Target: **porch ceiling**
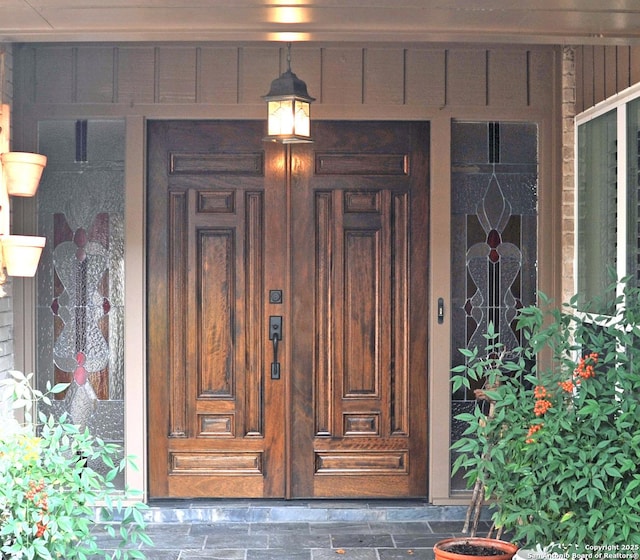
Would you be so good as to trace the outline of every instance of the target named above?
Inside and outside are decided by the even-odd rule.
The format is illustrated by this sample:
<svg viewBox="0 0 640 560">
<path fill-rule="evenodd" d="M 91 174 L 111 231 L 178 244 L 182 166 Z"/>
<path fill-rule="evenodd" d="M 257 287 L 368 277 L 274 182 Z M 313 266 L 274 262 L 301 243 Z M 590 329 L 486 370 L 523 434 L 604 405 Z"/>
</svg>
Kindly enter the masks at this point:
<svg viewBox="0 0 640 560">
<path fill-rule="evenodd" d="M 392 42 L 428 42 L 432 41 L 579 44 L 618 44 L 640 42 L 640 3 L 636 0 L 433 0 L 0 0 L 0 42 L 81 41 L 255 41 L 281 40 Z M 289 37 L 280 33 L 300 33 L 304 35 Z"/>
</svg>

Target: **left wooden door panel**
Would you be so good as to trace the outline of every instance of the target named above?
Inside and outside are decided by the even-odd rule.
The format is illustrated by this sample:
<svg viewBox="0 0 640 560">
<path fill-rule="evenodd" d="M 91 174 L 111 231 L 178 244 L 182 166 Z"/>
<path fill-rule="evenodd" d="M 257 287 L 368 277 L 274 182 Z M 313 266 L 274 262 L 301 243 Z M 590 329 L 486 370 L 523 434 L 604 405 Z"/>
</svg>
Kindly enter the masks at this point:
<svg viewBox="0 0 640 560">
<path fill-rule="evenodd" d="M 284 495 L 283 458 L 284 444 L 280 418 L 269 422 L 269 408 L 282 410 L 283 388 L 266 376 L 264 334 L 267 319 L 264 299 L 269 272 L 266 251 L 265 229 L 270 220 L 265 215 L 265 167 L 261 123 L 246 122 L 202 123 L 198 124 L 176 121 L 149 123 L 148 241 L 149 337 L 150 491 L 152 497 L 240 496 L 255 497 L 280 497 Z"/>
</svg>

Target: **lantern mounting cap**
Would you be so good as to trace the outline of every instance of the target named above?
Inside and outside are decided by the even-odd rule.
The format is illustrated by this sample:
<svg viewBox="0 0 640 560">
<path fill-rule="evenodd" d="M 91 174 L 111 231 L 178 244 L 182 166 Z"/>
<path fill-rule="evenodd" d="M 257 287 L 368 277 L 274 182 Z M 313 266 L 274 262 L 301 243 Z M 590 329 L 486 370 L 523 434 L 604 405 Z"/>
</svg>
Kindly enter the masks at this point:
<svg viewBox="0 0 640 560">
<path fill-rule="evenodd" d="M 263 97 L 266 101 L 279 99 L 285 97 L 289 98 L 294 97 L 310 103 L 316 100 L 308 94 L 306 83 L 302 80 L 298 78 L 296 74 L 291 71 L 291 43 L 287 43 L 287 70 L 278 77 L 272 81 L 269 93 Z"/>
<path fill-rule="evenodd" d="M 308 92 L 306 83 L 300 79 L 289 68 L 277 78 L 272 81 L 270 91 L 262 98 L 266 100 L 279 98 L 284 96 L 289 97 L 293 96 L 309 102 L 315 101 L 315 98 L 311 97 Z"/>
</svg>

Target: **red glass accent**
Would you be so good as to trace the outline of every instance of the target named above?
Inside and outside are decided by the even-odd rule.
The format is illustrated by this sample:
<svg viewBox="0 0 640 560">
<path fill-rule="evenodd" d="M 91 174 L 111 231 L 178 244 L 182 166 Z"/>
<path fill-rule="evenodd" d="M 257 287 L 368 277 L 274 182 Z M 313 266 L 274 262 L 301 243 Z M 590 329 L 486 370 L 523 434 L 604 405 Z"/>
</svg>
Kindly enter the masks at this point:
<svg viewBox="0 0 640 560">
<path fill-rule="evenodd" d="M 489 232 L 489 233 L 487 237 L 487 244 L 488 244 L 490 248 L 495 249 L 501 244 L 501 238 L 500 234 L 497 230 L 493 229 Z"/>
<path fill-rule="evenodd" d="M 100 213 L 95 218 L 93 223 L 88 232 L 88 240 L 99 244 L 109 250 L 109 214 L 105 213 Z"/>
<path fill-rule="evenodd" d="M 52 301 L 51 308 L 53 314 L 57 316 L 59 311 L 59 302 L 57 297 Z"/>
<path fill-rule="evenodd" d="M 86 357 L 83 352 L 78 352 L 76 355 L 76 360 L 78 364 L 74 372 L 74 379 L 78 385 L 83 385 L 86 383 L 88 375 L 84 365 L 86 361 Z"/>
<path fill-rule="evenodd" d="M 80 228 L 75 231 L 73 242 L 79 247 L 83 247 L 86 246 L 87 242 L 87 234 L 85 229 L 84 228 Z"/>
<path fill-rule="evenodd" d="M 467 316 L 470 316 L 473 309 L 473 306 L 470 300 L 468 299 L 465 304 L 464 306 L 464 310 L 465 310 Z"/>
<path fill-rule="evenodd" d="M 103 302 L 103 311 L 105 315 L 109 313 L 110 309 L 110 303 L 108 299 L 104 297 Z"/>
<path fill-rule="evenodd" d="M 74 235 L 66 220 L 64 214 L 56 213 L 54 216 L 54 248 L 64 242 L 72 240 Z"/>
</svg>

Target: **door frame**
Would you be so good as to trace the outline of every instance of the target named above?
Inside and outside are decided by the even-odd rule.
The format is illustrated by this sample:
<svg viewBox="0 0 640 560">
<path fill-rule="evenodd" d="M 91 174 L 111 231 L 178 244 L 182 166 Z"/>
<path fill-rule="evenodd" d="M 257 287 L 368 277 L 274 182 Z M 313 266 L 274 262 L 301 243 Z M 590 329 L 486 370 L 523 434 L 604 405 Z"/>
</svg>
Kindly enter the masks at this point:
<svg viewBox="0 0 640 560">
<path fill-rule="evenodd" d="M 441 350 L 449 346 L 449 329 L 446 311 L 443 326 L 436 321 L 437 298 L 449 290 L 449 253 L 437 251 L 437 246 L 449 246 L 450 235 L 448 226 L 450 181 L 450 123 L 452 119 L 507 120 L 527 120 L 540 125 L 540 173 L 538 247 L 540 255 L 538 274 L 538 287 L 552 297 L 559 297 L 563 275 L 561 235 L 562 231 L 562 163 L 556 156 L 557 146 L 561 146 L 562 124 L 559 120 L 559 105 L 550 108 L 536 108 L 526 112 L 508 108 L 498 112 L 490 107 L 464 112 L 449 108 L 434 110 L 427 107 L 388 111 L 376 116 L 405 120 L 429 120 L 431 124 L 431 175 L 430 236 L 432 247 L 430 252 L 429 337 L 428 348 L 430 377 L 429 382 L 429 502 L 438 505 L 467 503 L 464 498 L 450 498 L 448 449 L 449 417 L 448 387 L 449 353 Z M 188 111 L 178 108 L 161 111 L 131 111 L 124 116 L 126 132 L 125 190 L 125 316 L 124 363 L 126 378 L 125 405 L 125 451 L 134 457 L 138 470 L 126 469 L 127 487 L 141 491 L 143 500 L 147 501 L 147 437 L 146 322 L 139 317 L 145 317 L 146 281 L 145 201 L 146 191 L 146 115 L 155 118 L 234 118 L 235 113 L 230 115 L 221 110 L 204 113 L 200 110 Z M 36 287 L 35 280 L 15 278 L 13 282 L 15 350 L 15 367 L 33 372 L 35 360 L 35 321 Z M 51 110 L 35 108 L 24 114 L 19 132 L 21 146 L 37 146 L 37 122 L 51 117 Z M 36 208 L 32 201 L 17 200 L 13 208 L 14 222 L 33 229 L 36 223 Z M 324 110 L 316 119 L 372 119 L 371 111 Z M 78 109 L 73 106 L 56 108 L 55 118 L 78 118 Z M 99 107 L 84 114 L 104 118 L 122 118 L 121 113 L 106 112 Z M 243 112 L 243 118 L 262 119 L 262 107 Z"/>
<path fill-rule="evenodd" d="M 450 258 L 451 236 L 450 219 L 451 211 L 451 125 L 453 121 L 483 121 L 530 122 L 538 124 L 538 166 L 537 289 L 556 301 L 560 298 L 563 267 L 561 260 L 562 246 L 562 189 L 552 186 L 561 182 L 561 165 L 554 158 L 554 146 L 561 145 L 562 126 L 558 121 L 555 106 L 546 112 L 534 111 L 528 115 L 513 109 L 489 112 L 481 110 L 435 115 L 431 120 L 431 171 L 436 180 L 432 180 L 432 197 L 430 221 L 430 298 L 431 312 L 429 318 L 429 370 L 431 374 L 429 381 L 429 502 L 435 505 L 468 505 L 470 494 L 452 495 L 450 487 L 451 462 L 449 444 L 451 420 L 451 400 L 450 381 L 451 353 L 456 350 L 451 347 L 451 330 L 449 306 L 451 299 L 451 265 Z M 437 319 L 437 298 L 444 298 L 444 321 L 439 325 Z M 446 246 L 449 251 L 438 251 L 436 246 Z"/>
<path fill-rule="evenodd" d="M 467 504 L 465 497 L 451 497 L 449 489 L 450 473 L 448 439 L 450 424 L 450 402 L 442 395 L 449 395 L 450 327 L 446 305 L 443 325 L 437 323 L 437 299 L 441 297 L 450 302 L 450 264 L 449 251 L 438 251 L 437 246 L 450 247 L 450 142 L 452 113 L 448 111 L 439 114 L 403 115 L 402 120 L 430 120 L 430 150 L 431 198 L 429 222 L 431 247 L 429 253 L 429 316 L 428 363 L 430 374 L 428 381 L 428 502 L 438 505 Z M 128 311 L 125 315 L 125 365 L 127 389 L 125 393 L 125 432 L 126 450 L 136 458 L 139 470 L 127 469 L 127 485 L 142 491 L 146 501 L 148 484 L 146 349 L 146 322 L 138 319 L 145 316 L 146 272 L 145 208 L 146 186 L 146 119 L 142 116 L 128 116 L 126 120 L 127 159 L 125 163 L 125 306 Z M 538 250 L 551 257 L 539 259 L 538 282 L 540 289 L 552 296 L 560 293 L 561 273 L 560 250 L 561 190 L 549 187 L 560 178 L 560 170 L 553 160 L 553 139 L 562 134 L 553 114 L 526 115 L 526 120 L 537 122 L 540 126 L 539 221 Z M 508 111 L 500 115 L 481 111 L 475 114 L 454 116 L 461 119 L 500 119 L 525 120 L 517 111 Z"/>
</svg>

